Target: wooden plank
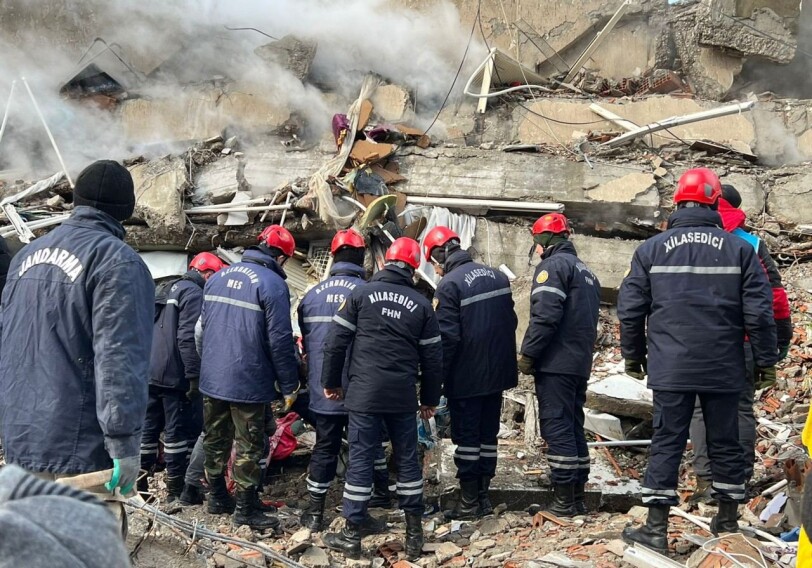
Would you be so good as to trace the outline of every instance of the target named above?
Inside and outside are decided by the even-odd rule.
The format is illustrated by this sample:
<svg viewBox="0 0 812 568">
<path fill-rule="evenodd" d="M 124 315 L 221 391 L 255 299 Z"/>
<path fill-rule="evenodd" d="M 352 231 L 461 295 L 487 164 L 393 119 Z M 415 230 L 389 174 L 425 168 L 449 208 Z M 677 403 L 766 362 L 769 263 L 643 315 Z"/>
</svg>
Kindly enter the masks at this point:
<svg viewBox="0 0 812 568">
<path fill-rule="evenodd" d="M 480 91 L 480 95 L 486 95 L 489 93 L 492 81 L 492 77 L 494 68 L 494 62 L 495 52 L 492 50 L 487 63 L 483 72 L 483 76 Z M 484 96 L 478 99 L 477 112 L 479 114 L 484 114 L 486 110 L 488 98 Z"/>
</svg>

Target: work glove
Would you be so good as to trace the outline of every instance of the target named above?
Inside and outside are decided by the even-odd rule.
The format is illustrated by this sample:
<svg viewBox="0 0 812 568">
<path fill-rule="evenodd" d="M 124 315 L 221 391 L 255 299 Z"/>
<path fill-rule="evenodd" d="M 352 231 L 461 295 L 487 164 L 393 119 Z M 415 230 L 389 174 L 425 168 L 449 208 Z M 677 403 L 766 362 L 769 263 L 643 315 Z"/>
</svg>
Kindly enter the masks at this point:
<svg viewBox="0 0 812 568">
<path fill-rule="evenodd" d="M 783 360 L 787 357 L 790 346 L 791 345 L 787 344 L 785 345 L 780 347 L 779 350 L 779 361 Z"/>
<path fill-rule="evenodd" d="M 289 412 L 296 401 L 298 397 L 298 391 L 284 396 L 284 403 L 283 412 Z"/>
<path fill-rule="evenodd" d="M 110 481 L 104 485 L 112 494 L 116 488 L 120 488 L 121 495 L 126 495 L 131 492 L 137 480 L 140 470 L 140 455 L 129 457 L 113 459 L 114 464 L 113 473 Z"/>
<path fill-rule="evenodd" d="M 518 370 L 523 374 L 528 375 L 532 375 L 534 371 L 534 360 L 531 358 L 521 353 L 518 359 Z"/>
<path fill-rule="evenodd" d="M 189 388 L 186 393 L 187 399 L 191 401 L 196 399 L 200 396 L 199 385 L 199 377 L 193 377 L 189 379 Z"/>
<path fill-rule="evenodd" d="M 759 390 L 771 387 L 775 385 L 777 379 L 775 366 L 768 367 L 756 367 L 755 374 L 755 385 L 757 390 Z"/>
<path fill-rule="evenodd" d="M 638 380 L 642 380 L 645 378 L 647 371 L 647 366 L 645 361 L 637 361 L 626 359 L 625 362 L 625 374 L 633 378 Z"/>
</svg>

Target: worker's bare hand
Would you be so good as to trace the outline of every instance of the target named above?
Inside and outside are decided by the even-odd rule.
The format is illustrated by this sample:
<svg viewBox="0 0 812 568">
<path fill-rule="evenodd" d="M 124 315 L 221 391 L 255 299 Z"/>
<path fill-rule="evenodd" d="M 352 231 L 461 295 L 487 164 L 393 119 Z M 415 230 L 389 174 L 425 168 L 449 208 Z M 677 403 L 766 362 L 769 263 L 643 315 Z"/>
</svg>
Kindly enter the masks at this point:
<svg viewBox="0 0 812 568">
<path fill-rule="evenodd" d="M 325 388 L 324 393 L 325 397 L 330 400 L 334 400 L 338 401 L 343 399 L 343 389 L 339 388 L 331 389 Z"/>
<path fill-rule="evenodd" d="M 422 419 L 427 420 L 433 417 L 436 411 L 436 407 L 427 406 L 425 405 L 421 405 L 420 410 L 420 415 Z"/>
</svg>

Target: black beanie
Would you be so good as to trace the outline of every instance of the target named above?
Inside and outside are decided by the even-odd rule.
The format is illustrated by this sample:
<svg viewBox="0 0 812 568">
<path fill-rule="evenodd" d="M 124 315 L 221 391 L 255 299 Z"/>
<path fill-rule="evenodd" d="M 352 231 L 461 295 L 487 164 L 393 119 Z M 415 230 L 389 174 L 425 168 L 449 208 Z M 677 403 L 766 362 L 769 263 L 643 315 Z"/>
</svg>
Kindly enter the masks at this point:
<svg viewBox="0 0 812 568">
<path fill-rule="evenodd" d="M 722 193 L 721 197 L 726 200 L 729 204 L 735 208 L 740 208 L 742 202 L 742 198 L 740 194 L 733 185 L 726 184 L 722 184 Z"/>
<path fill-rule="evenodd" d="M 99 160 L 88 166 L 80 173 L 73 191 L 73 201 L 76 206 L 89 206 L 105 212 L 120 222 L 132 217 L 135 205 L 134 185 L 130 172 L 119 163 L 111 160 Z"/>
</svg>

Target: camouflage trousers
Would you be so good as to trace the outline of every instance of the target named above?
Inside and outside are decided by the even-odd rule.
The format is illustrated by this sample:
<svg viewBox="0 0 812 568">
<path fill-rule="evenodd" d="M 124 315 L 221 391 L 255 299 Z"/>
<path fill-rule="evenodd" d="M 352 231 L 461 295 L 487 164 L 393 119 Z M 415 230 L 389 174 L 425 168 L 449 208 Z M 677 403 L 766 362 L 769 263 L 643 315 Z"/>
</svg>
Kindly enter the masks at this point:
<svg viewBox="0 0 812 568">
<path fill-rule="evenodd" d="M 208 479 L 224 475 L 233 444 L 236 448 L 236 454 L 233 466 L 233 477 L 238 491 L 245 491 L 260 485 L 261 477 L 261 470 L 259 462 L 263 457 L 266 437 L 265 430 L 265 405 L 261 403 L 255 404 L 235 403 L 204 396 L 204 429 L 206 433 L 203 442 L 205 454 L 205 471 Z"/>
</svg>

